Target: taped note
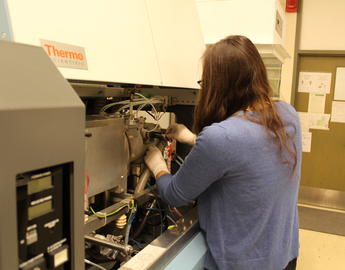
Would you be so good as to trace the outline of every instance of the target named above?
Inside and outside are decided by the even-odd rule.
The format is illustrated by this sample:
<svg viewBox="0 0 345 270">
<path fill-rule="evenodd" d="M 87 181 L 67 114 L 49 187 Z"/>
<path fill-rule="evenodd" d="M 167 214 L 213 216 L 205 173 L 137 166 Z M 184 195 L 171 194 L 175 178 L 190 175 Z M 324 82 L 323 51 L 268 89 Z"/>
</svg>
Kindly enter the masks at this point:
<svg viewBox="0 0 345 270">
<path fill-rule="evenodd" d="M 345 123 L 345 102 L 333 101 L 332 104 L 331 120 L 332 122 L 336 122 Z"/>
<path fill-rule="evenodd" d="M 298 92 L 300 92 L 326 94 L 330 93 L 330 90 L 332 73 L 310 72 L 299 72 L 299 77 Z"/>
<path fill-rule="evenodd" d="M 314 129 L 329 130 L 329 128 L 330 114 L 315 113 L 299 112 L 298 113 L 301 125 L 301 128 L 302 132 L 308 132 L 310 128 Z"/>
<path fill-rule="evenodd" d="M 345 67 L 338 67 L 336 70 L 335 89 L 334 96 L 334 100 L 344 100 L 345 102 Z"/>
<path fill-rule="evenodd" d="M 304 112 L 298 112 L 299 120 L 300 120 L 301 130 L 303 132 L 309 132 L 310 122 L 310 118 L 308 113 Z"/>
<path fill-rule="evenodd" d="M 308 112 L 313 113 L 324 113 L 326 97 L 326 94 L 320 94 L 310 93 L 309 96 Z"/>
<path fill-rule="evenodd" d="M 311 132 L 302 132 L 302 152 L 311 152 L 311 148 L 312 134 Z"/>
<path fill-rule="evenodd" d="M 329 128 L 330 114 L 311 113 L 310 113 L 309 115 L 310 119 L 310 128 L 314 129 L 329 130 Z"/>
</svg>

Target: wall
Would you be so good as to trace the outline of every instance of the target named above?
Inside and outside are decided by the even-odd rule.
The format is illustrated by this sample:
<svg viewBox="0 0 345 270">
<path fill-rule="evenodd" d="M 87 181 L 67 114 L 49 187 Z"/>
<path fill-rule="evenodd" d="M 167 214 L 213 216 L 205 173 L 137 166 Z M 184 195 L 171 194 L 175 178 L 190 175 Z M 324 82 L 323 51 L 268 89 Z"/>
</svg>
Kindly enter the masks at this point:
<svg viewBox="0 0 345 270">
<path fill-rule="evenodd" d="M 325 1 L 323 0 L 303 0 L 302 5 L 301 35 L 300 44 L 300 50 L 345 50 L 345 0 L 339 0 Z"/>
<path fill-rule="evenodd" d="M 299 50 L 315 50 L 334 51 L 345 50 L 345 28 L 343 27 L 345 24 L 345 18 L 344 14 L 345 8 L 345 0 L 339 0 L 326 1 L 320 0 L 302 0 L 300 3 L 300 40 L 297 45 Z M 286 34 L 286 48 L 290 56 L 285 62 L 282 69 L 281 88 L 281 99 L 287 102 L 290 102 L 292 93 L 296 89 L 292 89 L 293 85 L 293 71 L 294 67 L 295 39 L 297 24 L 297 13 L 286 13 L 286 23 L 287 29 Z"/>
</svg>

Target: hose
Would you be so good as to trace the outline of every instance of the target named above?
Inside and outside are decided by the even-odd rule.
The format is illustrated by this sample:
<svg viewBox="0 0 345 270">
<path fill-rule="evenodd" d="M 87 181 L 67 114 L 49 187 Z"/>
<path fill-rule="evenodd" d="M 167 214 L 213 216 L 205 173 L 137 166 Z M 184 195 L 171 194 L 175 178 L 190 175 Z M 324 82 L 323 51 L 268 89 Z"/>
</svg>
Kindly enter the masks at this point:
<svg viewBox="0 0 345 270">
<path fill-rule="evenodd" d="M 107 269 L 91 261 L 87 259 L 84 259 L 84 262 L 97 268 L 103 270 L 107 270 Z"/>
<path fill-rule="evenodd" d="M 143 220 L 138 228 L 135 232 L 133 238 L 135 238 L 140 235 L 140 234 L 144 228 L 145 225 L 147 221 L 149 213 L 150 213 L 152 208 L 154 208 L 156 203 L 157 203 L 157 202 L 156 198 L 151 204 L 149 208 L 150 208 L 146 213 Z"/>
<path fill-rule="evenodd" d="M 141 174 L 137 185 L 134 192 L 134 196 L 135 196 L 141 193 L 145 188 L 150 177 L 151 173 L 149 169 L 147 168 L 145 168 L 145 169 L 142 174 Z M 164 147 L 165 146 L 163 142 L 159 142 L 157 146 L 159 150 L 161 150 L 162 151 Z"/>
</svg>

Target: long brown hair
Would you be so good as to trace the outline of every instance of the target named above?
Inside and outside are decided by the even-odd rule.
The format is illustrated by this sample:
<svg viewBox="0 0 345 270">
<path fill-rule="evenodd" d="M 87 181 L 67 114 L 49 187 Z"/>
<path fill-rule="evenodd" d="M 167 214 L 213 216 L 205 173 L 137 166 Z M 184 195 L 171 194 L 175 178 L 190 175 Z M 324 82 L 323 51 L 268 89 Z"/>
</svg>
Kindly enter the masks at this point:
<svg viewBox="0 0 345 270">
<path fill-rule="evenodd" d="M 203 69 L 200 92 L 197 105 L 194 114 L 194 130 L 197 134 L 205 127 L 213 123 L 222 121 L 239 111 L 246 111 L 248 108 L 253 111 L 259 112 L 255 118 L 248 117 L 247 113 L 244 113 L 244 117 L 249 120 L 260 124 L 266 128 L 277 142 L 282 153 L 286 151 L 291 157 L 293 161 L 293 168 L 296 167 L 297 160 L 295 148 L 294 144 L 287 141 L 290 139 L 286 132 L 281 119 L 273 102 L 270 97 L 271 91 L 269 84 L 265 67 L 260 55 L 255 46 L 249 39 L 243 36 L 230 36 L 208 47 L 205 52 L 203 58 Z"/>
</svg>

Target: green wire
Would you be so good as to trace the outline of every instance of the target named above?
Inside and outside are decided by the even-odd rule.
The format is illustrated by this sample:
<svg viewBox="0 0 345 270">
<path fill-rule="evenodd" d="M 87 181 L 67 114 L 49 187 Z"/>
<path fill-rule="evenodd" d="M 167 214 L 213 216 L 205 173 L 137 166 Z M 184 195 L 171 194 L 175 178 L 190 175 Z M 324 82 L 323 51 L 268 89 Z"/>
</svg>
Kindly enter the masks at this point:
<svg viewBox="0 0 345 270">
<path fill-rule="evenodd" d="M 113 215 L 117 213 L 121 210 L 127 207 L 131 210 L 131 214 L 133 212 L 134 204 L 134 200 L 131 200 L 129 204 L 127 205 L 125 205 L 121 207 L 110 213 L 106 213 L 105 215 L 101 215 L 95 212 L 93 208 L 90 205 L 90 209 L 91 211 L 96 217 L 101 218 L 105 218 Z"/>
</svg>

